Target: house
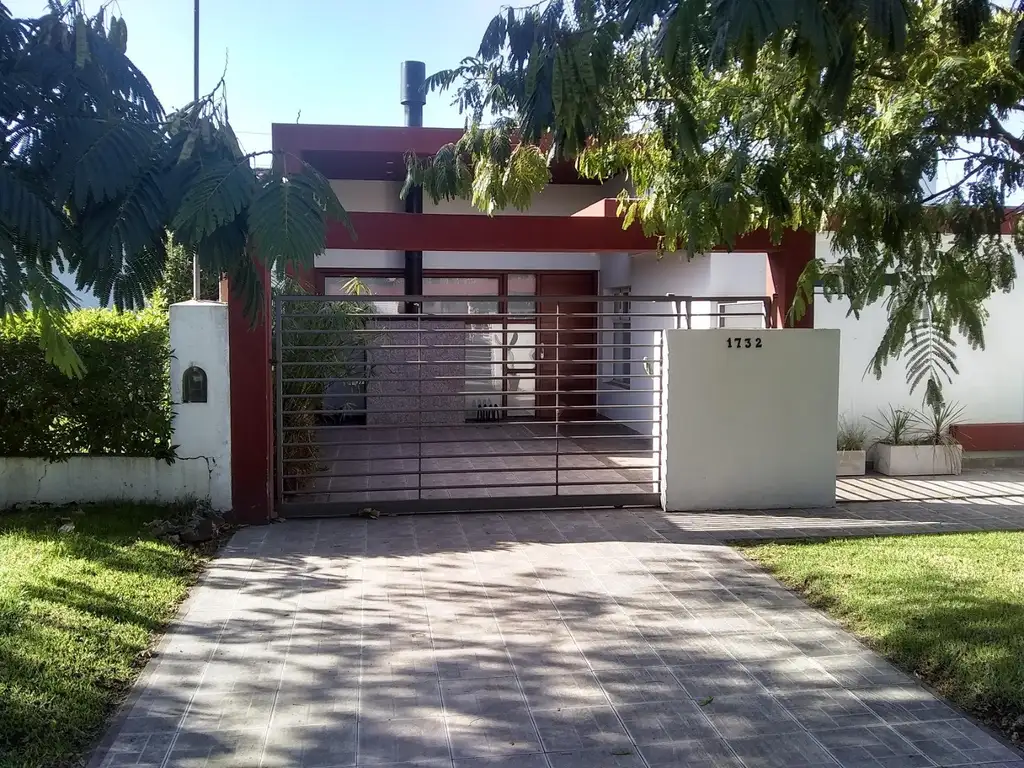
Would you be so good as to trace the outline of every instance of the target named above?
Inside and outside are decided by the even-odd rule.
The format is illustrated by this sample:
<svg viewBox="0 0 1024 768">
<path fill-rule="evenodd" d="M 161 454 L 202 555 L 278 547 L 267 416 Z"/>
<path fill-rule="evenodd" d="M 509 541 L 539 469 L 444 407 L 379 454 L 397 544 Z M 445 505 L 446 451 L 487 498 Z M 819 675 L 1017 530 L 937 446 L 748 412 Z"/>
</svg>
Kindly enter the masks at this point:
<svg viewBox="0 0 1024 768">
<path fill-rule="evenodd" d="M 303 280 L 325 303 L 343 305 L 357 301 L 373 307 L 372 319 L 342 335 L 302 330 L 299 300 L 278 302 L 278 351 L 333 348 L 336 362 L 313 378 L 296 375 L 294 358 L 278 357 L 276 450 L 277 500 L 359 504 L 394 501 L 436 506 L 438 498 L 480 506 L 479 498 L 537 499 L 537 503 L 656 503 L 661 481 L 661 330 L 672 328 L 734 328 L 736 348 L 761 346 L 756 330 L 784 327 L 801 270 L 815 255 L 829 255 L 827 237 L 793 230 L 774 243 L 766 231 L 748 234 L 733 247 L 689 259 L 681 253 L 658 253 L 657 244 L 636 225 L 623 229 L 616 197 L 624 190 L 618 178 L 599 183 L 580 178 L 570 164 L 553 167 L 551 181 L 526 211 L 504 210 L 490 217 L 461 200 L 435 203 L 416 189 L 402 200 L 406 155 L 430 156 L 462 136 L 462 129 L 422 128 L 422 64 L 403 64 L 403 98 L 408 124 L 402 127 L 274 124 L 273 148 L 285 158 L 285 171 L 304 160 L 327 177 L 350 215 L 355 237 L 340 223 L 329 228 L 325 249 Z M 844 338 L 839 410 L 856 418 L 874 415 L 880 405 L 909 399 L 896 364 L 881 383 L 860 377 L 869 356 L 885 309 L 873 308 L 859 324 L 841 306 L 817 300 L 795 325 L 805 328 L 839 328 Z M 1001 406 L 974 410 L 982 417 L 1024 422 L 1024 374 L 1002 389 Z M 990 449 L 1024 434 L 1017 426 L 980 447 Z M 347 287 L 355 278 L 371 295 L 353 297 Z M 300 438 L 316 446 L 318 459 L 309 462 Z M 322 388 L 322 399 L 306 399 L 309 384 Z"/>
<path fill-rule="evenodd" d="M 579 177 L 570 163 L 553 168 L 552 180 L 527 211 L 505 210 L 491 218 L 462 200 L 436 203 L 414 192 L 402 201 L 406 153 L 429 157 L 462 135 L 461 129 L 422 128 L 421 63 L 403 64 L 403 100 L 410 125 L 399 127 L 275 124 L 272 130 L 274 150 L 311 164 L 327 177 L 352 218 L 356 239 L 340 226 L 334 227 L 308 281 L 322 296 L 340 295 L 355 277 L 373 294 L 397 299 L 375 302 L 382 315 L 410 309 L 402 295 L 457 296 L 456 301 L 428 301 L 419 309 L 436 325 L 443 317 L 471 319 L 480 347 L 490 343 L 495 350 L 467 350 L 477 360 L 447 360 L 444 365 L 467 364 L 493 376 L 472 377 L 474 386 L 453 386 L 452 392 L 467 389 L 464 418 L 472 420 L 484 412 L 504 418 L 556 419 L 565 400 L 582 414 L 617 421 L 642 434 L 653 434 L 657 398 L 649 371 L 658 344 L 656 330 L 671 327 L 765 327 L 779 325 L 801 269 L 812 256 L 813 240 L 807 233 L 793 233 L 777 246 L 763 233 L 744 239 L 733 253 L 715 253 L 691 260 L 680 254 L 657 254 L 657 243 L 638 228 L 622 229 L 616 198 L 624 188 L 620 179 L 597 183 Z M 389 392 L 370 393 L 355 412 L 369 411 L 365 418 L 401 421 L 384 407 Z M 331 402 L 352 405 L 352 394 L 336 384 Z"/>
</svg>

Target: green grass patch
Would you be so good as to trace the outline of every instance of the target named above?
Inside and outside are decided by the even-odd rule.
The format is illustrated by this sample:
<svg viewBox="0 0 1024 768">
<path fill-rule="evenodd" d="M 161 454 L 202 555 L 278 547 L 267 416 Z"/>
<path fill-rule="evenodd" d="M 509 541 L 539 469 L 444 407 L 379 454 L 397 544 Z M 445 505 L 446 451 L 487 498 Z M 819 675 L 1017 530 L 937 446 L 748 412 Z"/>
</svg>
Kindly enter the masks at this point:
<svg viewBox="0 0 1024 768">
<path fill-rule="evenodd" d="M 156 540 L 144 526 L 153 519 L 168 519 L 181 510 L 141 505 L 96 505 L 83 507 L 80 515 L 52 509 L 0 514 L 0 766 L 14 768 L 76 764 L 95 739 L 139 672 L 154 635 L 166 626 L 202 566 L 203 557 Z M 75 531 L 62 534 L 56 529 L 70 518 Z"/>
<path fill-rule="evenodd" d="M 786 584 L 799 590 L 812 604 L 829 612 L 872 646 L 906 670 L 915 673 L 956 704 L 1010 734 L 1015 721 L 1024 714 L 1024 533 L 977 533 L 764 544 L 740 547 L 747 556 L 759 562 Z"/>
</svg>

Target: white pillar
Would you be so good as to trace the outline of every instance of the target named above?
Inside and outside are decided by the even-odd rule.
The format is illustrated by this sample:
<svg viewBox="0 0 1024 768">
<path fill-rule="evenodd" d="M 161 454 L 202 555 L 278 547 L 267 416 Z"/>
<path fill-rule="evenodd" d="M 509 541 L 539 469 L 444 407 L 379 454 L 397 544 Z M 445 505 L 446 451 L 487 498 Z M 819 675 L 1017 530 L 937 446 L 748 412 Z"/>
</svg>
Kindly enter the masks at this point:
<svg viewBox="0 0 1024 768">
<path fill-rule="evenodd" d="M 705 329 L 665 331 L 662 355 L 662 507 L 667 511 L 766 509 L 836 506 L 835 485 L 839 366 L 839 332 L 834 330 Z"/>
<path fill-rule="evenodd" d="M 225 511 L 231 509 L 231 465 L 228 307 L 227 303 L 204 301 L 187 301 L 170 306 L 170 342 L 172 354 L 170 372 L 172 398 L 175 410 L 173 443 L 177 444 L 177 455 L 184 459 L 206 459 L 209 471 L 209 497 L 214 509 Z M 193 366 L 206 373 L 206 402 L 183 402 L 183 375 Z"/>
</svg>

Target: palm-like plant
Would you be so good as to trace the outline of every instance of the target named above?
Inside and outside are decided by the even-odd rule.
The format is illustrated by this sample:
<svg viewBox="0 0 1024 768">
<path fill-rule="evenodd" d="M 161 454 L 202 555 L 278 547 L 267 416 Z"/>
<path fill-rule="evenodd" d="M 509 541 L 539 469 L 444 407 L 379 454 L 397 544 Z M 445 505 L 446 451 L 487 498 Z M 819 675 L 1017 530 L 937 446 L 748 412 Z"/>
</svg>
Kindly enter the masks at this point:
<svg viewBox="0 0 1024 768">
<path fill-rule="evenodd" d="M 842 451 L 860 451 L 865 449 L 868 441 L 868 432 L 866 426 L 858 421 L 852 421 L 845 418 L 840 418 L 837 433 L 837 450 Z"/>
<path fill-rule="evenodd" d="M 79 290 L 92 291 L 103 305 L 138 308 L 158 284 L 164 269 L 168 232 L 188 254 L 199 252 L 204 270 L 230 276 L 234 291 L 245 298 L 249 312 L 257 312 L 266 268 L 309 267 L 323 245 L 328 218 L 346 221 L 346 213 L 326 180 L 309 165 L 286 177 L 281 170 L 256 171 L 252 154 L 243 153 L 228 121 L 222 88 L 176 112 L 166 115 L 144 74 L 127 58 L 127 26 L 122 18 L 84 15 L 78 3 L 64 5 L 52 0 L 49 13 L 36 19 L 16 19 L 0 2 L 0 319 L 29 310 L 40 316 L 45 354 L 67 372 L 80 370 L 80 363 L 62 333 L 64 313 L 75 306 L 73 295 L 58 281 L 58 272 L 72 272 Z"/>
<path fill-rule="evenodd" d="M 917 442 L 921 427 L 921 417 L 915 410 L 890 406 L 888 411 L 880 411 L 879 419 L 868 418 L 869 422 L 878 429 L 881 434 L 879 442 L 886 445 L 897 446 L 913 445 Z"/>
</svg>

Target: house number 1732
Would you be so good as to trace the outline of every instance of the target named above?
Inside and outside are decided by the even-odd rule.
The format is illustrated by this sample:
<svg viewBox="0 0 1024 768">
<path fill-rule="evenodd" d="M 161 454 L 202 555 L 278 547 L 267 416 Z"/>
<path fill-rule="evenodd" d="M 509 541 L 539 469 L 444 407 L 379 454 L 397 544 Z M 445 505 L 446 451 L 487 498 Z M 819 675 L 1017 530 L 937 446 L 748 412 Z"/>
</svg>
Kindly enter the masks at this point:
<svg viewBox="0 0 1024 768">
<path fill-rule="evenodd" d="M 728 348 L 734 348 L 738 349 L 742 348 L 746 349 L 753 348 L 762 348 L 762 339 L 759 337 L 729 337 L 727 341 Z"/>
</svg>

